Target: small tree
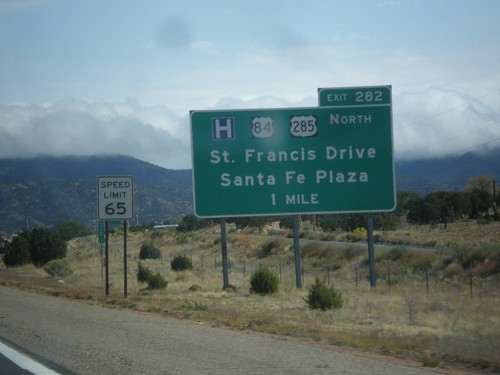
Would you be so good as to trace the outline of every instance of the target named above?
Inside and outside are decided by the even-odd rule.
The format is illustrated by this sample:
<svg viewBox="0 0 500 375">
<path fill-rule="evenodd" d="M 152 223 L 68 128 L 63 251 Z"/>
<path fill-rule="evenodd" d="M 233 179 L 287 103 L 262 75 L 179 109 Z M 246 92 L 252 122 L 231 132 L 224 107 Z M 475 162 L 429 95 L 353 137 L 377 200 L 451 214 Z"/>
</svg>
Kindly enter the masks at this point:
<svg viewBox="0 0 500 375">
<path fill-rule="evenodd" d="M 250 292 L 253 293 L 264 295 L 277 293 L 279 288 L 279 280 L 277 276 L 269 269 L 264 267 L 254 272 L 251 278 L 250 283 L 251 285 Z"/>
<path fill-rule="evenodd" d="M 164 289 L 167 287 L 168 283 L 163 276 L 162 277 L 159 273 L 155 273 L 150 276 L 148 280 L 148 289 Z"/>
<path fill-rule="evenodd" d="M 148 268 L 143 266 L 141 262 L 138 263 L 137 279 L 139 283 L 148 283 L 148 289 L 163 289 L 167 287 L 168 283 L 163 276 L 158 273 L 154 273 Z"/>
<path fill-rule="evenodd" d="M 143 265 L 141 262 L 138 262 L 137 281 L 140 283 L 144 283 L 148 281 L 152 273 L 150 269 L 144 266 Z"/>
<path fill-rule="evenodd" d="M 53 260 L 48 262 L 43 266 L 43 270 L 49 274 L 49 275 L 58 277 L 62 277 L 70 275 L 73 271 L 67 259 L 55 259 Z"/>
<path fill-rule="evenodd" d="M 57 228 L 59 235 L 63 240 L 68 241 L 74 238 L 81 237 L 92 234 L 87 225 L 74 221 L 69 221 L 67 222 L 63 222 L 55 224 L 56 229 Z"/>
<path fill-rule="evenodd" d="M 149 259 L 157 259 L 161 258 L 161 250 L 156 247 L 151 241 L 147 241 L 141 245 L 139 256 L 140 260 Z"/>
<path fill-rule="evenodd" d="M 319 309 L 324 310 L 341 308 L 343 305 L 342 293 L 334 288 L 333 287 L 329 287 L 322 281 L 316 278 L 315 282 L 309 290 L 308 294 L 305 300 L 310 309 Z"/>
<path fill-rule="evenodd" d="M 27 234 L 24 231 L 23 233 L 13 238 L 12 242 L 10 242 L 6 245 L 4 257 L 4 264 L 8 267 L 18 266 L 32 262 L 29 251 L 29 243 Z"/>
<path fill-rule="evenodd" d="M 67 243 L 55 232 L 40 228 L 34 228 L 29 234 L 29 250 L 32 262 L 37 266 L 42 266 L 46 263 L 54 259 L 62 259 L 66 257 L 67 249 Z"/>
<path fill-rule="evenodd" d="M 172 259 L 171 264 L 171 269 L 174 271 L 179 271 L 192 270 L 193 268 L 192 262 L 190 258 L 185 255 L 177 255 Z"/>
<path fill-rule="evenodd" d="M 180 232 L 188 232 L 198 230 L 206 227 L 210 225 L 211 225 L 212 221 L 208 219 L 198 219 L 196 216 L 192 215 L 187 215 L 182 218 L 182 220 L 176 229 Z"/>
</svg>

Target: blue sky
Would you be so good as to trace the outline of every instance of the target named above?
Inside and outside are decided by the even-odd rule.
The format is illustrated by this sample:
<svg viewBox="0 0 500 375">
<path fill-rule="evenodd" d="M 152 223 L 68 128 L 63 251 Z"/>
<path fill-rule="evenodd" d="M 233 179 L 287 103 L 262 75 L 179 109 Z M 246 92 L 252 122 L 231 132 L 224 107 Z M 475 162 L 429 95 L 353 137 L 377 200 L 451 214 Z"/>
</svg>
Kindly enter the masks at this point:
<svg viewBox="0 0 500 375">
<path fill-rule="evenodd" d="M 291 1 L 189 0 L 177 1 L 143 0 L 0 0 L 0 158 L 43 154 L 62 155 L 125 154 L 169 168 L 191 168 L 188 110 L 312 106 L 317 106 L 317 89 L 321 87 L 393 85 L 394 146 L 397 158 L 433 157 L 500 146 L 500 0 L 368 0 L 341 1 L 329 0 Z"/>
</svg>

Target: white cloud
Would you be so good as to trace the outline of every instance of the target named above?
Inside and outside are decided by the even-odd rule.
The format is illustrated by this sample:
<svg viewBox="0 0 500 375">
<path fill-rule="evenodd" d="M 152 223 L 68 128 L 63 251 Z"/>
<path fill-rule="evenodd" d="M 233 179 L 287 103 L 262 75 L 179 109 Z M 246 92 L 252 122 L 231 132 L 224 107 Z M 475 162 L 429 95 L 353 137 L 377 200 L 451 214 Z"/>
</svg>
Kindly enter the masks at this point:
<svg viewBox="0 0 500 375">
<path fill-rule="evenodd" d="M 74 99 L 47 105 L 18 104 L 0 105 L 0 158 L 35 156 L 39 154 L 65 155 L 124 154 L 172 169 L 191 168 L 191 151 L 188 113 L 180 116 L 164 105 L 145 106 L 131 100 L 119 102 L 78 100 Z M 418 91 L 393 92 L 394 146 L 397 159 L 411 159 L 441 156 L 463 150 L 478 151 L 500 145 L 500 89 L 477 98 L 449 89 L 433 87 Z M 293 98 L 273 95 L 243 97 L 237 95 L 207 98 L 207 108 L 222 109 L 249 108 L 279 108 L 314 106 L 318 103 L 315 95 L 298 96 Z"/>
<path fill-rule="evenodd" d="M 216 45 L 213 43 L 209 41 L 195 41 L 197 42 L 192 42 L 188 44 L 188 48 L 193 49 L 191 50 L 197 51 L 212 52 L 216 50 Z"/>
<path fill-rule="evenodd" d="M 396 97 L 394 103 L 394 127 L 396 155 L 401 159 L 409 159 L 440 156 L 468 151 L 480 151 L 499 146 L 500 142 L 500 111 L 498 106 L 491 106 L 479 99 L 452 90 L 433 87 L 419 92 L 405 92 Z M 490 94 L 496 94 L 498 103 L 500 89 Z"/>
<path fill-rule="evenodd" d="M 33 156 L 38 154 L 67 155 L 124 154 L 172 169 L 190 168 L 190 154 L 189 131 L 186 118 L 181 118 L 163 106 L 142 106 L 132 101 L 119 103 L 115 102 L 71 100 L 59 102 L 49 106 L 26 105 L 0 105 L 0 157 L 4 158 Z"/>
</svg>

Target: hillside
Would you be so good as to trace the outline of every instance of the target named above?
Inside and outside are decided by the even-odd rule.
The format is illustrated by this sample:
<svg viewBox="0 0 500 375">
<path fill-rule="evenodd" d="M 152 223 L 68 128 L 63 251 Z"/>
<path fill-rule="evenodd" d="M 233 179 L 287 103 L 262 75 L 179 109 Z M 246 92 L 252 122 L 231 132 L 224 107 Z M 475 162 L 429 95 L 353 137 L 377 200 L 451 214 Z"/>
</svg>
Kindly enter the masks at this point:
<svg viewBox="0 0 500 375">
<path fill-rule="evenodd" d="M 192 177 L 191 170 L 169 170 L 128 156 L 50 157 L 45 156 L 32 159 L 0 159 L 0 233 L 7 233 L 38 225 L 50 225 L 63 221 L 74 220 L 91 223 L 96 219 L 96 177 L 100 175 L 130 175 L 134 177 L 134 204 L 136 211 L 136 223 L 162 222 L 174 216 L 192 213 Z M 426 160 L 396 161 L 396 186 L 398 191 L 414 191 L 420 194 L 437 191 L 461 191 L 469 178 L 481 175 L 500 176 L 500 148 L 487 154 L 476 154 L 468 153 L 460 156 Z"/>
<path fill-rule="evenodd" d="M 437 191 L 459 191 L 464 188 L 469 178 L 484 175 L 488 175 L 499 178 L 500 174 L 500 147 L 495 150 L 484 154 L 470 153 L 466 153 L 458 156 L 432 159 L 428 159 L 405 161 L 396 161 L 396 179 L 398 191 L 414 191 L 420 194 Z"/>
<path fill-rule="evenodd" d="M 94 156 L 90 157 L 42 157 L 34 159 L 20 159 L 0 160 L 0 205 L 2 212 L 0 219 L 0 232 L 8 233 L 22 228 L 40 225 L 50 225 L 63 221 L 74 220 L 91 224 L 96 219 L 96 177 L 100 175 L 132 175 L 134 179 L 134 204 L 136 212 L 136 222 L 162 222 L 174 216 L 192 212 L 192 178 L 190 170 L 169 170 L 126 156 Z"/>
</svg>

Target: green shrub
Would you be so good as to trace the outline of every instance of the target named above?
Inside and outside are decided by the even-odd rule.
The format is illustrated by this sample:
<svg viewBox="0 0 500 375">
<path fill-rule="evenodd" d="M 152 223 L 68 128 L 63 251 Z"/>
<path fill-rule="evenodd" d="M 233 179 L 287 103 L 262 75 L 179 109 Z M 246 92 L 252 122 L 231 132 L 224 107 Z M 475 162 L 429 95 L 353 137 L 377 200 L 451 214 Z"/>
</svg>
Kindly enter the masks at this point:
<svg viewBox="0 0 500 375">
<path fill-rule="evenodd" d="M 58 233 L 48 230 L 40 228 L 35 228 L 28 233 L 29 249 L 32 263 L 36 266 L 42 266 L 48 262 L 55 259 L 61 259 L 66 257 L 67 249 L 67 243 L 60 237 Z"/>
<path fill-rule="evenodd" d="M 343 250 L 342 253 L 341 257 L 347 261 L 351 261 L 359 257 L 364 254 L 364 249 L 354 246 L 349 246 Z"/>
<path fill-rule="evenodd" d="M 401 249 L 397 248 L 393 248 L 389 250 L 389 251 L 386 258 L 390 260 L 395 262 L 399 260 L 403 257 L 403 253 Z"/>
<path fill-rule="evenodd" d="M 279 279 L 272 271 L 264 267 L 254 272 L 251 278 L 250 283 L 251 285 L 250 292 L 263 295 L 269 294 L 273 294 L 278 292 Z"/>
<path fill-rule="evenodd" d="M 151 242 L 149 241 L 142 244 L 140 249 L 139 258 L 143 260 L 146 259 L 157 259 L 161 258 L 161 251 Z"/>
<path fill-rule="evenodd" d="M 343 305 L 342 293 L 334 288 L 332 287 L 328 287 L 322 280 L 316 279 L 314 284 L 311 287 L 305 300 L 310 309 L 319 309 L 323 310 L 332 309 L 337 309 L 342 307 Z"/>
<path fill-rule="evenodd" d="M 151 270 L 148 268 L 143 266 L 141 262 L 139 262 L 138 265 L 137 277 L 137 281 L 140 283 L 148 282 L 148 281 L 152 274 Z"/>
<path fill-rule="evenodd" d="M 86 224 L 85 224 L 74 221 L 69 221 L 67 222 L 63 222 L 55 224 L 55 228 L 59 231 L 57 232 L 60 237 L 65 241 L 69 241 L 74 238 L 87 236 L 92 233 Z"/>
<path fill-rule="evenodd" d="M 152 272 L 149 268 L 143 266 L 141 262 L 139 262 L 138 265 L 137 278 L 138 282 L 143 283 L 148 283 L 148 289 L 163 289 L 167 287 L 168 283 L 165 278 L 158 273 L 154 274 Z"/>
<path fill-rule="evenodd" d="M 6 245 L 5 252 L 3 260 L 5 265 L 8 267 L 18 266 L 32 262 L 29 251 L 29 241 L 25 231 L 19 235 L 13 238 L 12 242 L 10 242 Z"/>
<path fill-rule="evenodd" d="M 260 259 L 265 258 L 273 254 L 277 254 L 283 251 L 286 247 L 286 241 L 282 238 L 277 238 L 268 241 L 264 244 L 262 246 L 258 251 L 257 257 Z"/>
<path fill-rule="evenodd" d="M 168 283 L 167 282 L 163 276 L 162 276 L 158 273 L 151 275 L 148 280 L 148 289 L 162 289 L 166 288 Z"/>
<path fill-rule="evenodd" d="M 50 261 L 43 266 L 43 270 L 51 276 L 62 277 L 70 275 L 73 271 L 69 263 L 66 259 L 57 259 Z"/>
<path fill-rule="evenodd" d="M 367 230 L 363 227 L 356 227 L 352 232 L 348 233 L 347 233 L 346 237 L 349 241 L 353 242 L 362 241 L 367 239 Z"/>
<path fill-rule="evenodd" d="M 330 251 L 331 253 L 331 249 L 330 249 L 324 245 L 318 242 L 312 242 L 302 247 L 302 253 L 305 258 L 324 258 Z"/>
<path fill-rule="evenodd" d="M 182 271 L 189 270 L 193 269 L 193 267 L 191 259 L 185 255 L 177 255 L 172 259 L 171 264 L 171 269 L 174 271 Z"/>
</svg>

